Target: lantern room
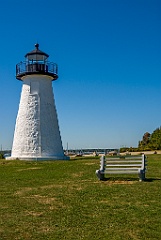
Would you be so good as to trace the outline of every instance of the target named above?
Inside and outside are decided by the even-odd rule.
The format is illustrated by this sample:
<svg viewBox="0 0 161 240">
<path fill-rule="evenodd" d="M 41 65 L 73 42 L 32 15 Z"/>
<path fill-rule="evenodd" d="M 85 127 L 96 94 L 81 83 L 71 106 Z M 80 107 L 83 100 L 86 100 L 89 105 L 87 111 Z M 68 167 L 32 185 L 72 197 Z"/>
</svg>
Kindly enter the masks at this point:
<svg viewBox="0 0 161 240">
<path fill-rule="evenodd" d="M 25 55 L 25 61 L 21 62 L 16 65 L 16 78 L 19 80 L 23 80 L 23 77 L 27 75 L 36 74 L 40 74 L 47 75 L 52 77 L 52 80 L 56 80 L 58 77 L 58 67 L 56 63 L 50 62 L 48 60 L 49 55 L 39 49 L 39 43 L 35 44 L 35 49 Z"/>
</svg>

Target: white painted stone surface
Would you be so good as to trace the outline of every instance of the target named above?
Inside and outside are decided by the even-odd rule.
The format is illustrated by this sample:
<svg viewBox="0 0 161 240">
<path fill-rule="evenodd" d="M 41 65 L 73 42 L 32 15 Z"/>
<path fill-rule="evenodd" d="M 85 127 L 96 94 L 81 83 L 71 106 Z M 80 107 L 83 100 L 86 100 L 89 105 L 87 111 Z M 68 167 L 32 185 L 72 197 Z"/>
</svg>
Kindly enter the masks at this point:
<svg viewBox="0 0 161 240">
<path fill-rule="evenodd" d="M 67 159 L 64 155 L 60 133 L 59 128 L 57 115 L 54 98 L 52 87 L 52 79 L 50 76 L 42 75 L 38 75 L 28 75 L 22 78 L 23 83 L 18 113 L 16 121 L 12 150 L 11 159 L 16 159 L 14 158 L 23 159 L 33 160 L 60 159 Z"/>
</svg>

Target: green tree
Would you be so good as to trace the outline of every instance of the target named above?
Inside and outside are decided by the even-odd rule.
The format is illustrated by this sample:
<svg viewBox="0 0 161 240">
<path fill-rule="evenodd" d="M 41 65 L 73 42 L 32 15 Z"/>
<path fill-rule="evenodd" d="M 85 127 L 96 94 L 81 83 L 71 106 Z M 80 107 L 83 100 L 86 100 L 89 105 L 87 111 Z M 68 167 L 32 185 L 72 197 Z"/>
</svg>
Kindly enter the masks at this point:
<svg viewBox="0 0 161 240">
<path fill-rule="evenodd" d="M 153 131 L 153 133 L 151 134 L 147 132 L 143 135 L 143 137 L 141 141 L 139 141 L 138 147 L 139 151 L 148 150 L 161 150 L 161 127 Z"/>
<path fill-rule="evenodd" d="M 148 132 L 146 132 L 143 136 L 142 140 L 140 141 L 139 142 L 138 146 L 139 150 L 147 150 L 149 146 L 148 147 L 150 140 L 150 136 L 152 135 Z"/>
<path fill-rule="evenodd" d="M 149 144 L 151 149 L 158 150 L 160 150 L 161 148 L 161 127 L 159 128 L 158 128 L 155 130 L 154 131 L 151 135 L 150 139 L 150 143 Z"/>
<path fill-rule="evenodd" d="M 0 159 L 4 159 L 4 154 L 2 153 L 0 153 Z"/>
</svg>

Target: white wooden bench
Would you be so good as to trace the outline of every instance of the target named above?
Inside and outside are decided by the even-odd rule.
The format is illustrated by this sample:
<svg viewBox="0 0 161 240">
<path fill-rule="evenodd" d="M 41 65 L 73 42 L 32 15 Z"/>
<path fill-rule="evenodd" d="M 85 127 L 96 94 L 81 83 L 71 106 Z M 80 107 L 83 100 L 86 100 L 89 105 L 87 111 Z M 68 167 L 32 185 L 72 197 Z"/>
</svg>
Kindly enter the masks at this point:
<svg viewBox="0 0 161 240">
<path fill-rule="evenodd" d="M 146 164 L 146 157 L 143 153 L 141 156 L 137 156 L 121 157 L 108 157 L 102 156 L 100 159 L 100 169 L 95 171 L 97 176 L 100 180 L 104 180 L 105 178 L 105 174 L 138 174 L 139 176 L 139 180 L 141 181 L 145 180 Z"/>
</svg>

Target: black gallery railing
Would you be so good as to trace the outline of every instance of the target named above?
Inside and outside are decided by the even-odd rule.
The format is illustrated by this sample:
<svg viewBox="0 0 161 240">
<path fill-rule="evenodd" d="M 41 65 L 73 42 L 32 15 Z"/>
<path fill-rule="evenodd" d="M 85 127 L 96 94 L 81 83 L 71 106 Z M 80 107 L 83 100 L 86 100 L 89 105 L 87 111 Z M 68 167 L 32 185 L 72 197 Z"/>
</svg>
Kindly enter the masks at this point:
<svg viewBox="0 0 161 240">
<path fill-rule="evenodd" d="M 25 73 L 31 73 L 33 72 L 38 73 L 40 72 L 56 74 L 57 76 L 58 72 L 58 65 L 56 63 L 50 62 L 45 62 L 41 61 L 37 62 L 33 62 L 23 61 L 25 62 L 21 62 L 16 65 L 16 75 L 19 75 Z"/>
</svg>

